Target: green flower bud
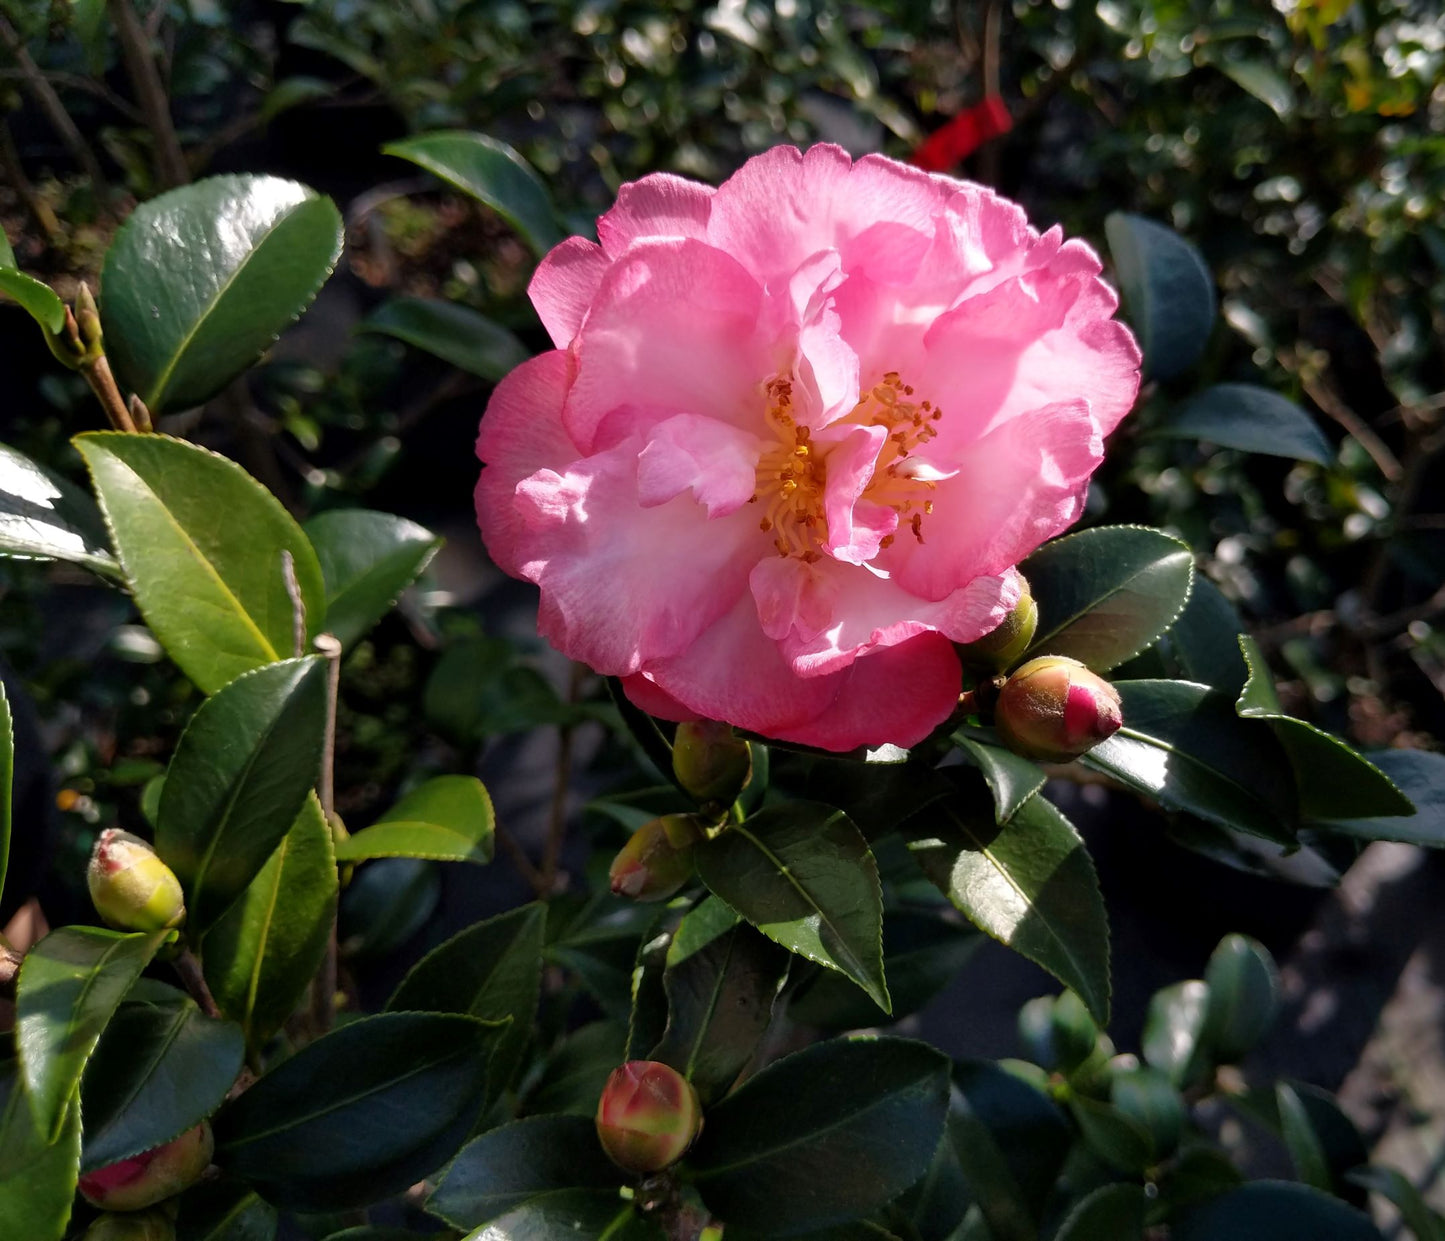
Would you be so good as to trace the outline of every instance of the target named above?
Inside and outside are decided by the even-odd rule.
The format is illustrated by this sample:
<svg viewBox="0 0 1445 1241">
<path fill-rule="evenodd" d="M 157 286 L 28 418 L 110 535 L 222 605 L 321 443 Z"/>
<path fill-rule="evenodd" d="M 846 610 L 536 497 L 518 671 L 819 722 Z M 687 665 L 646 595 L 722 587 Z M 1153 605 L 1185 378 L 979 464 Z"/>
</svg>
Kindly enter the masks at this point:
<svg viewBox="0 0 1445 1241">
<path fill-rule="evenodd" d="M 1032 641 L 1037 627 L 1037 606 L 1027 584 L 1020 576 L 1022 592 L 1014 607 L 997 628 L 974 642 L 961 645 L 958 649 L 964 664 L 994 672 L 1001 672 L 1007 669 L 1025 652 Z"/>
<path fill-rule="evenodd" d="M 1113 734 L 1122 724 L 1121 701 L 1115 688 L 1075 659 L 1048 655 L 1028 662 L 1012 674 L 1000 691 L 995 709 L 995 727 L 1003 743 L 1017 754 L 1042 761 L 1063 762 L 1076 758 Z"/>
<path fill-rule="evenodd" d="M 93 851 L 87 874 L 88 887 L 96 910 L 108 925 L 125 931 L 150 931 L 179 926 L 185 919 L 184 897 L 178 879 L 147 842 L 127 832 L 112 828 L 101 832 Z"/>
<path fill-rule="evenodd" d="M 215 1142 L 209 1123 L 204 1122 L 175 1139 L 138 1155 L 95 1170 L 79 1177 L 79 1189 L 83 1197 L 94 1206 L 109 1211 L 138 1211 L 179 1193 L 197 1181 L 211 1162 Z"/>
<path fill-rule="evenodd" d="M 175 1241 L 176 1231 L 174 1223 L 164 1210 L 149 1210 L 141 1212 L 120 1214 L 105 1214 L 96 1219 L 83 1235 L 82 1241 Z"/>
<path fill-rule="evenodd" d="M 702 1126 L 701 1104 L 694 1088 L 680 1073 L 664 1063 L 649 1061 L 631 1061 L 613 1070 L 603 1090 L 596 1115 L 598 1138 L 609 1157 L 619 1166 L 634 1173 L 649 1173 L 662 1170 L 678 1160 L 694 1140 Z"/>
<path fill-rule="evenodd" d="M 730 725 L 713 721 L 700 720 L 679 723 L 673 745 L 673 768 L 679 784 L 701 803 L 719 803 L 726 807 L 735 800 L 751 777 L 752 766 L 750 748 L 746 741 L 735 736 Z"/>
<path fill-rule="evenodd" d="M 650 821 L 637 830 L 615 857 L 609 872 L 611 890 L 614 894 L 642 901 L 659 901 L 668 899 L 684 886 L 693 873 L 692 848 L 701 837 L 697 820 L 691 815 L 668 815 Z"/>
</svg>

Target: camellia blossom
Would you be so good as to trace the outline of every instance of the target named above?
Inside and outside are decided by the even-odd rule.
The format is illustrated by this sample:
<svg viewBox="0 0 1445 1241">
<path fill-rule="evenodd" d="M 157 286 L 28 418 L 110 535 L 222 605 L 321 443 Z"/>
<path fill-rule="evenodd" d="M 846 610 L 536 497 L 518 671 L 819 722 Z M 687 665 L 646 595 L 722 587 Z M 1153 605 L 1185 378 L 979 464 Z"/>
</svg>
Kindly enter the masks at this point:
<svg viewBox="0 0 1445 1241">
<path fill-rule="evenodd" d="M 928 174 L 878 155 L 853 161 L 839 148 L 821 144 L 805 152 L 782 146 L 755 157 L 716 189 L 663 173 L 626 185 L 598 225 L 599 245 L 575 236 L 550 251 L 531 281 L 530 296 L 557 348 L 523 363 L 496 388 L 481 424 L 477 508 L 485 545 L 499 567 L 540 586 L 539 630 L 563 653 L 621 681 L 633 702 L 661 718 L 721 720 L 761 734 L 838 751 L 887 743 L 915 745 L 955 709 L 962 675 L 953 644 L 976 640 L 998 625 L 1019 597 L 1017 562 L 1077 519 L 1104 441 L 1135 399 L 1140 355 L 1088 245 L 1031 228 L 1021 208 L 984 187 Z"/>
</svg>

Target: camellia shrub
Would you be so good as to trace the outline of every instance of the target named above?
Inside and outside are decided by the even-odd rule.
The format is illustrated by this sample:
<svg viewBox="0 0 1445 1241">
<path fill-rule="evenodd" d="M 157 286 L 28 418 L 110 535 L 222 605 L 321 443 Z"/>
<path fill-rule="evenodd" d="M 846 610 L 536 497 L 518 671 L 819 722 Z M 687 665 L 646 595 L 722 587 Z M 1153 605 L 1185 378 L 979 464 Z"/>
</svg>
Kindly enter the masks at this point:
<svg viewBox="0 0 1445 1241">
<path fill-rule="evenodd" d="M 207 400 L 248 368 L 324 283 L 342 248 L 341 217 L 327 198 L 278 177 L 218 176 L 138 206 L 108 249 L 98 302 L 84 286 L 71 306 L 0 253 L 0 289 L 31 312 L 57 361 L 85 378 L 111 428 L 76 434 L 88 491 L 7 447 L 0 462 L 0 552 L 20 559 L 69 561 L 130 598 L 156 641 L 203 696 L 142 805 L 149 831 L 103 830 L 86 875 L 97 918 L 5 951 L 15 1020 L 0 1068 L 0 1237 L 207 1241 L 711 1237 L 1032 1241 L 1378 1238 L 1366 1194 L 1389 1198 L 1421 1241 L 1445 1228 L 1403 1176 L 1370 1164 L 1362 1139 L 1328 1094 L 1292 1081 L 1247 1086 L 1233 1067 L 1270 1028 L 1280 987 L 1268 952 L 1240 935 L 1221 941 L 1204 974 L 1154 995 L 1141 1048 L 1121 1052 L 1110 1039 L 1109 921 L 1082 837 L 1042 791 L 1051 772 L 1085 771 L 1145 797 L 1222 848 L 1336 856 L 1372 839 L 1439 844 L 1438 757 L 1402 750 L 1370 758 L 1283 710 L 1261 652 L 1180 538 L 1138 525 L 1067 530 L 1083 514 L 1089 480 L 1145 379 L 1188 374 L 1214 313 L 1209 277 L 1192 248 L 1161 224 L 1125 215 L 1106 224 L 1125 317 L 1098 255 L 988 189 L 827 146 L 768 150 L 715 188 L 660 174 L 626 185 L 592 238 L 562 240 L 546 189 L 516 153 L 484 136 L 449 130 L 391 148 L 499 210 L 542 253 L 529 294 L 555 348 L 521 361 L 496 387 L 480 425 L 480 536 L 497 565 L 540 588 L 540 633 L 611 687 L 597 709 L 649 774 L 598 803 L 633 832 L 604 875 L 467 927 L 415 963 L 375 1013 L 338 981 L 337 899 L 392 859 L 491 864 L 498 831 L 488 793 L 469 770 L 432 776 L 364 825 L 339 816 L 335 748 L 341 667 L 437 550 L 433 535 L 402 518 L 354 508 L 299 521 L 237 463 L 155 426 Z M 1066 988 L 1020 1012 L 1027 1061 L 961 1061 L 885 1029 L 920 1008 L 966 956 L 964 920 L 1046 969 Z M 1226 1107 L 1279 1133 L 1298 1179 L 1247 1181 L 1216 1137 Z M 1319 431 L 1288 402 L 1264 406 L 1284 450 L 1318 454 Z M 1264 417 L 1256 395 L 1213 402 L 1196 435 Z M 412 302 L 393 330 L 433 348 L 446 312 Z"/>
</svg>

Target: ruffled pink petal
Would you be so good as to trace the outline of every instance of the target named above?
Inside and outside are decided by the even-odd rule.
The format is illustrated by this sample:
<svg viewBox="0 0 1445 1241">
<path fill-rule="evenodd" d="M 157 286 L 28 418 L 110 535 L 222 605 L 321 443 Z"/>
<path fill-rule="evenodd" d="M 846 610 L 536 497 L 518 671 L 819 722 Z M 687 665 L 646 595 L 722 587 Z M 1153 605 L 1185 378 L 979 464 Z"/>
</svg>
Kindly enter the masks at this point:
<svg viewBox="0 0 1445 1241">
<path fill-rule="evenodd" d="M 637 241 L 606 272 L 576 346 L 578 370 L 563 413 L 564 424 L 584 452 L 606 447 L 665 418 L 683 412 L 705 415 L 748 428 L 758 425 L 761 402 L 757 389 L 774 369 L 770 356 L 754 335 L 763 299 L 759 285 L 735 260 L 719 250 L 695 240 Z"/>
<path fill-rule="evenodd" d="M 542 588 L 539 629 L 560 651 L 608 676 L 635 673 L 645 662 L 683 652 L 712 622 L 746 594 L 747 575 L 757 554 L 748 523 L 711 523 L 702 509 L 685 495 L 652 509 L 639 506 L 636 474 L 641 441 L 634 439 L 558 470 L 543 469 L 516 484 L 516 505 L 524 531 L 518 538 L 519 573 Z"/>
<path fill-rule="evenodd" d="M 645 673 L 636 673 L 620 679 L 620 683 L 628 699 L 637 707 L 648 714 L 661 719 L 676 722 L 690 721 L 700 718 L 697 712 L 691 710 L 656 685 Z"/>
<path fill-rule="evenodd" d="M 1081 513 L 1090 475 L 1103 457 L 1102 435 L 1084 400 L 1070 400 L 1042 407 L 1012 419 L 969 447 L 958 461 L 959 474 L 938 486 L 933 493 L 934 511 L 921 525 L 923 543 L 902 536 L 877 559 L 907 591 L 927 599 L 940 600 L 973 579 L 1001 573 L 1076 520 Z"/>
<path fill-rule="evenodd" d="M 667 502 L 689 489 L 711 518 L 723 517 L 747 504 L 755 493 L 757 464 L 763 445 L 759 436 L 711 418 L 682 413 L 654 426 L 638 461 L 638 497 L 642 507 L 651 507 Z"/>
<path fill-rule="evenodd" d="M 880 450 L 887 441 L 887 428 L 871 426 L 849 426 L 827 455 L 824 500 L 827 534 L 824 550 L 834 558 L 855 565 L 866 563 L 877 554 L 881 539 L 897 527 L 897 514 L 888 519 L 889 510 L 870 504 L 859 505 L 860 498 L 871 481 Z"/>
<path fill-rule="evenodd" d="M 750 574 L 750 586 L 763 632 L 774 640 L 788 639 L 795 634 L 800 642 L 812 642 L 833 623 L 834 601 L 843 585 L 837 575 L 826 571 L 827 562 L 808 563 L 797 557 L 768 556 L 759 561 Z"/>
<path fill-rule="evenodd" d="M 561 411 L 570 377 L 570 361 L 565 353 L 555 350 L 530 359 L 509 373 L 494 389 L 481 423 L 476 452 L 485 465 L 475 491 L 475 502 L 482 538 L 493 563 L 515 577 L 526 554 L 522 541 L 526 529 L 515 503 L 517 483 L 542 469 L 562 470 L 577 454 L 561 424 Z"/>
<path fill-rule="evenodd" d="M 775 728 L 770 734 L 780 739 L 839 752 L 888 744 L 910 747 L 919 743 L 955 709 L 961 687 L 961 668 L 952 644 L 940 634 L 925 633 L 901 644 L 876 650 L 839 673 L 802 683 L 837 683 L 837 694 L 829 708 L 802 724 Z"/>
<path fill-rule="evenodd" d="M 613 207 L 599 218 L 597 225 L 599 240 L 609 257 L 618 257 L 635 241 L 651 238 L 705 238 L 714 188 L 667 173 L 656 173 L 622 186 Z"/>
<path fill-rule="evenodd" d="M 610 262 L 603 249 L 584 238 L 572 237 L 553 248 L 542 260 L 529 283 L 528 294 L 545 328 L 558 348 L 566 348 L 580 330 Z"/>
</svg>

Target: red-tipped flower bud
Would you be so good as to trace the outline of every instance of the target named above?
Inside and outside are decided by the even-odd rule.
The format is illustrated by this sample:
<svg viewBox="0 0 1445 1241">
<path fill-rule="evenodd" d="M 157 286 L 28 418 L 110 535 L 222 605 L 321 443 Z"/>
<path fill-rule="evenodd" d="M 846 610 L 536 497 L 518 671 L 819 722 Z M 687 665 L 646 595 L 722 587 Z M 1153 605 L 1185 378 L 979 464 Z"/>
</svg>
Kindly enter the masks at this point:
<svg viewBox="0 0 1445 1241">
<path fill-rule="evenodd" d="M 712 721 L 699 720 L 680 723 L 677 727 L 673 745 L 673 768 L 679 784 L 701 803 L 720 803 L 726 807 L 733 802 L 751 777 L 751 754 L 748 742 L 734 735 L 731 725 Z"/>
<path fill-rule="evenodd" d="M 634 1173 L 649 1173 L 662 1170 L 678 1160 L 696 1137 L 702 1126 L 701 1104 L 694 1088 L 680 1073 L 664 1063 L 638 1060 L 629 1062 L 612 1071 L 602 1093 L 596 1116 L 597 1134 L 606 1153 L 619 1166 Z"/>
<path fill-rule="evenodd" d="M 82 1241 L 176 1241 L 176 1228 L 169 1214 L 163 1209 L 158 1209 L 126 1214 L 105 1214 L 96 1219 L 84 1234 Z"/>
<path fill-rule="evenodd" d="M 993 672 L 1001 672 L 1011 666 L 1026 650 L 1033 639 L 1037 625 L 1037 606 L 1027 584 L 1020 576 L 1021 594 L 1013 609 L 995 629 L 978 640 L 959 647 L 959 654 L 966 664 Z"/>
<path fill-rule="evenodd" d="M 1122 724 L 1120 696 L 1113 686 L 1076 660 L 1053 655 L 1029 661 L 1009 677 L 999 694 L 995 710 L 995 728 L 1008 749 L 1026 757 L 1043 761 L 1062 762 L 1076 758 L 1113 734 Z"/>
<path fill-rule="evenodd" d="M 137 1211 L 153 1205 L 180 1192 L 196 1182 L 211 1162 L 214 1146 L 212 1131 L 208 1123 L 202 1123 L 169 1142 L 138 1155 L 95 1170 L 80 1177 L 78 1190 L 92 1205 L 108 1211 Z"/>
<path fill-rule="evenodd" d="M 184 897 L 176 876 L 147 842 L 127 832 L 112 828 L 101 833 L 93 850 L 87 876 L 88 887 L 96 910 L 109 926 L 128 931 L 150 931 L 179 926 L 185 919 Z"/>
<path fill-rule="evenodd" d="M 692 849 L 701 836 L 697 820 L 691 815 L 667 815 L 650 821 L 637 830 L 615 857 L 609 872 L 611 890 L 616 895 L 629 897 L 641 901 L 661 901 L 669 898 L 682 888 L 691 877 L 693 868 Z"/>
</svg>

